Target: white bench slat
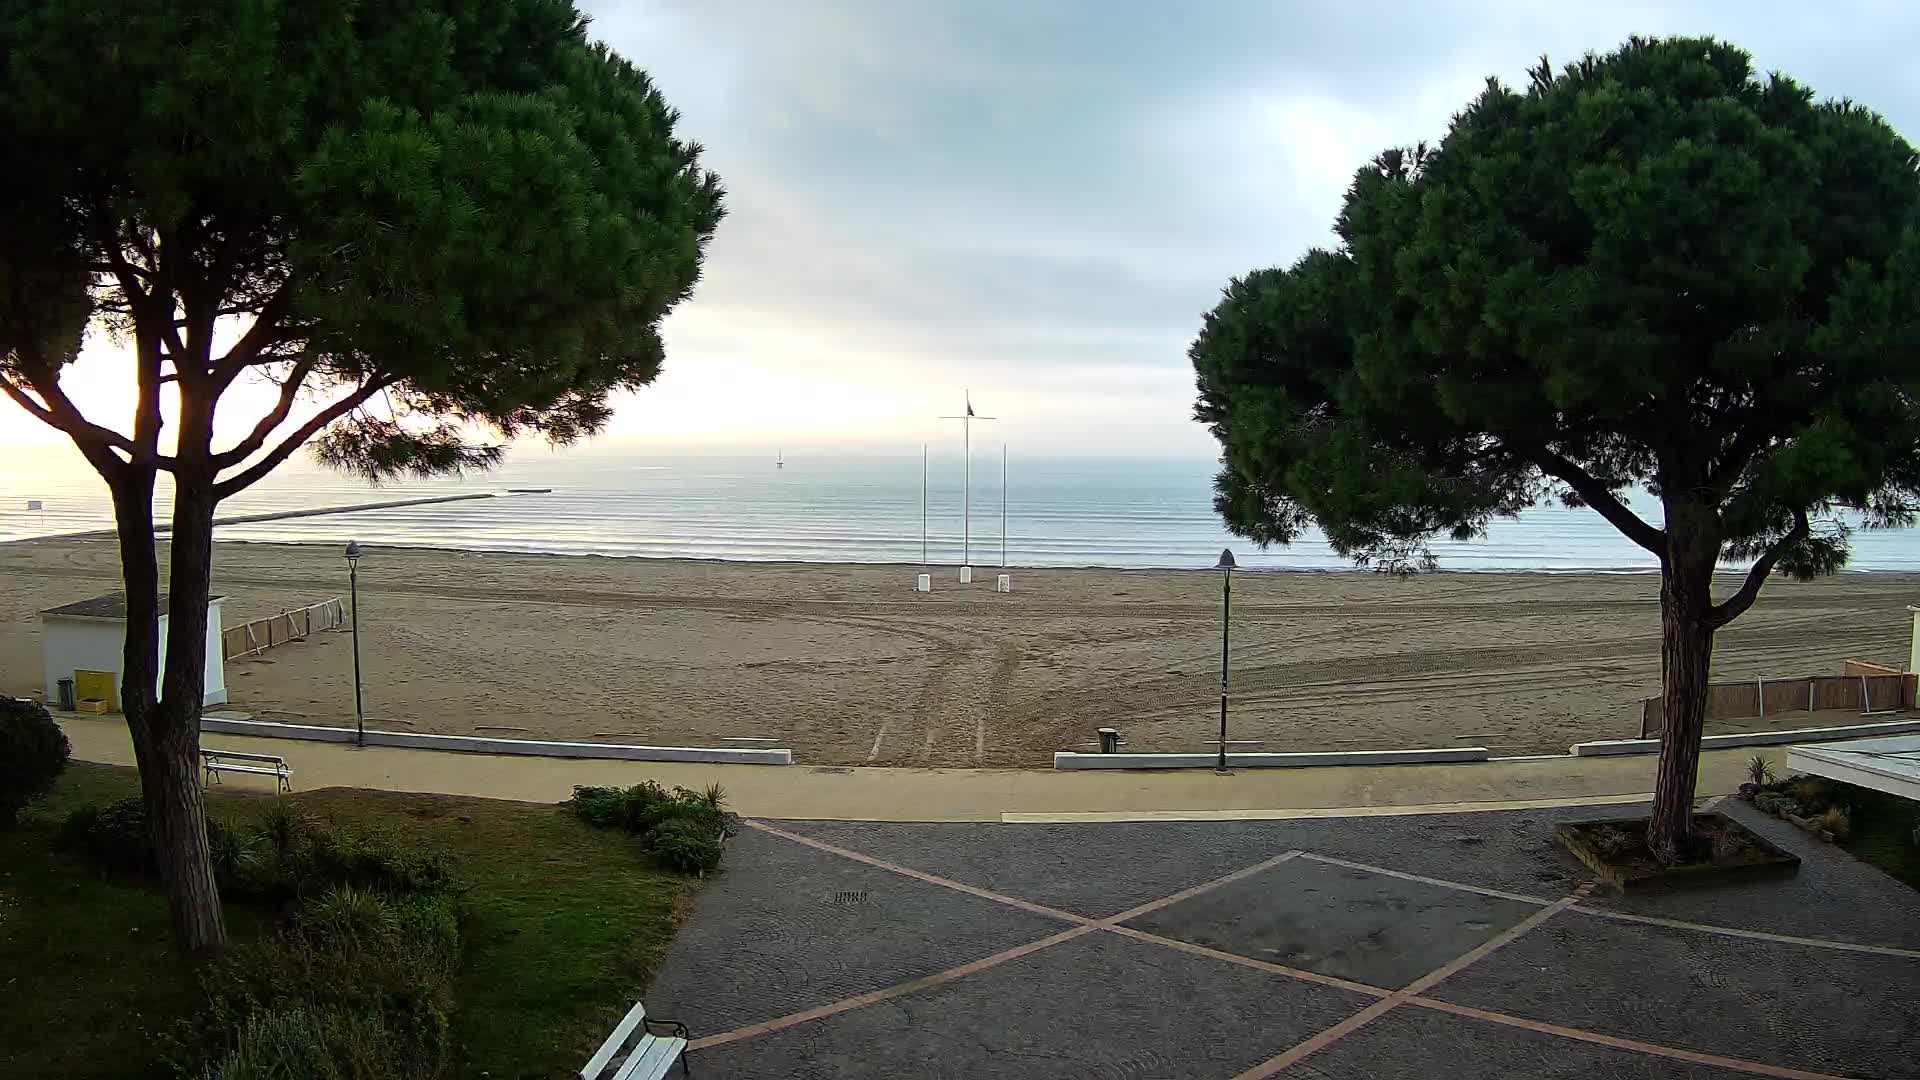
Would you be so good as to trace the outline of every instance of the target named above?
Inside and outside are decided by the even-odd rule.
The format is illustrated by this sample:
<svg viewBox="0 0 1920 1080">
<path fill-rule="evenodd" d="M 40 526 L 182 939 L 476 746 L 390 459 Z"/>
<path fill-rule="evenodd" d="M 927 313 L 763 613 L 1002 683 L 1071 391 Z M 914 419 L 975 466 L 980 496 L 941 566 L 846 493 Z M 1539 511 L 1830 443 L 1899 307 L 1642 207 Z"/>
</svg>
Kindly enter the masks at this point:
<svg viewBox="0 0 1920 1080">
<path fill-rule="evenodd" d="M 285 760 L 282 756 L 269 754 L 220 750 L 202 749 L 202 758 L 219 759 L 238 759 L 274 763 L 285 766 Z"/>
<path fill-rule="evenodd" d="M 603 1043 L 579 1074 L 580 1080 L 596 1080 L 615 1056 L 624 1046 L 636 1027 L 640 1026 L 645 1017 L 644 1003 L 637 1002 Z"/>
<path fill-rule="evenodd" d="M 684 1052 L 686 1041 L 678 1038 L 667 1038 L 647 1035 L 636 1046 L 632 1055 L 624 1066 L 616 1075 L 614 1080 L 660 1080 L 667 1075 L 677 1057 Z"/>
<path fill-rule="evenodd" d="M 270 767 L 216 763 L 208 763 L 205 767 L 214 771 L 246 773 L 273 776 L 284 775 L 288 770 Z"/>
</svg>

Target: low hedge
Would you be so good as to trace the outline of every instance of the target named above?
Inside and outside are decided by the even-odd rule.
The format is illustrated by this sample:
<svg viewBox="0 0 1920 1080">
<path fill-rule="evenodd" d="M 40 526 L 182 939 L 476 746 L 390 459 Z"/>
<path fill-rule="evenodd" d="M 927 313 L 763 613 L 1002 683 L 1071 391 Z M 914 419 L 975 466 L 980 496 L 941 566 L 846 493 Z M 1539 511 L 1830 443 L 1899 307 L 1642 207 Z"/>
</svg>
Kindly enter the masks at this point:
<svg viewBox="0 0 1920 1080">
<path fill-rule="evenodd" d="M 625 788 L 576 785 L 564 808 L 589 823 L 602 828 L 619 828 L 639 836 L 640 850 L 659 866 L 682 873 L 702 875 L 717 868 L 722 858 L 723 841 L 733 831 L 729 813 L 724 810 L 724 790 L 715 784 L 702 792 L 676 787 L 670 791 L 651 780 Z"/>
</svg>

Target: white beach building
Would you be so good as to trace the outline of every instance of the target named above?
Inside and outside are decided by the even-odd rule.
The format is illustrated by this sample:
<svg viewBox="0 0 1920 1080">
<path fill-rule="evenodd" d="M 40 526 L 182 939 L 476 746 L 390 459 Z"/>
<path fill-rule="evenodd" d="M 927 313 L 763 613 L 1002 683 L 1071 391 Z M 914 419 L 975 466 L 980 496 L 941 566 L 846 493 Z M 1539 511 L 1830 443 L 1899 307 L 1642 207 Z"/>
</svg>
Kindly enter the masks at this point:
<svg viewBox="0 0 1920 1080">
<path fill-rule="evenodd" d="M 115 592 L 40 612 L 45 700 L 50 706 L 59 702 L 58 682 L 69 679 L 80 681 L 79 673 L 112 673 L 110 708 L 118 711 L 118 689 L 124 678 L 123 652 L 126 633 L 126 605 L 124 593 Z M 204 704 L 220 704 L 227 701 L 222 644 L 222 596 L 209 598 L 206 643 Z M 163 593 L 159 598 L 160 668 L 164 672 L 169 618 L 168 597 Z M 156 694 L 160 690 L 156 675 Z"/>
</svg>

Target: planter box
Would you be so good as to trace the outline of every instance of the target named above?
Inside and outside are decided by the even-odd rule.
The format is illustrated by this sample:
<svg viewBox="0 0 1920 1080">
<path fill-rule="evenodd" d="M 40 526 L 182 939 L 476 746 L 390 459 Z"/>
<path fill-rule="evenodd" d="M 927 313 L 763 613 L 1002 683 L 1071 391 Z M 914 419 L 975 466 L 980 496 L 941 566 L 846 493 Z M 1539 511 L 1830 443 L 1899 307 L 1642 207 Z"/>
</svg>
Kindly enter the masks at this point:
<svg viewBox="0 0 1920 1080">
<path fill-rule="evenodd" d="M 1801 860 L 1723 814 L 1707 813 L 1694 815 L 1695 830 L 1702 836 L 1718 838 L 1714 849 L 1731 848 L 1730 854 L 1710 861 L 1666 865 L 1654 860 L 1641 839 L 1649 819 L 1642 817 L 1566 823 L 1555 826 L 1555 839 L 1595 872 L 1601 881 L 1622 891 L 1646 887 L 1650 884 L 1705 884 L 1797 873 Z M 1628 843 L 1621 843 L 1623 831 Z"/>
</svg>

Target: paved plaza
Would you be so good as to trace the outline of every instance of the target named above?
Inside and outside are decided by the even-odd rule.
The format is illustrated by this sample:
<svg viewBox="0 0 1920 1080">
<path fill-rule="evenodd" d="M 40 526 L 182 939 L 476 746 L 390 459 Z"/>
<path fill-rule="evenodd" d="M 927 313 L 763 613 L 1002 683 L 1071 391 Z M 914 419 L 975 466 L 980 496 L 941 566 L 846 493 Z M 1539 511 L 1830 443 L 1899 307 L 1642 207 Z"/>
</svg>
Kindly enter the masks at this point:
<svg viewBox="0 0 1920 1080">
<path fill-rule="evenodd" d="M 731 844 L 725 871 L 705 889 L 647 998 L 650 1014 L 683 1020 L 694 1030 L 693 1075 L 718 1080 L 849 1077 L 1283 1077 L 1292 1080 L 1543 1078 L 1920 1077 L 1920 894 L 1830 846 L 1730 801 L 1720 807 L 1806 860 L 1794 878 L 1623 896 L 1591 888 L 1586 869 L 1550 841 L 1554 821 L 1632 815 L 1634 806 L 1317 820 L 1094 824 L 951 824 L 753 820 Z"/>
</svg>

